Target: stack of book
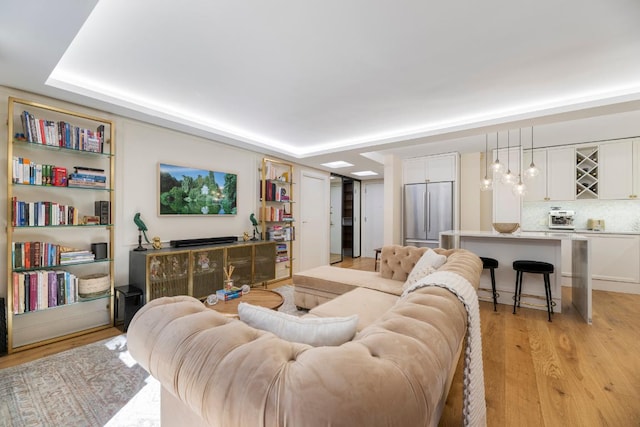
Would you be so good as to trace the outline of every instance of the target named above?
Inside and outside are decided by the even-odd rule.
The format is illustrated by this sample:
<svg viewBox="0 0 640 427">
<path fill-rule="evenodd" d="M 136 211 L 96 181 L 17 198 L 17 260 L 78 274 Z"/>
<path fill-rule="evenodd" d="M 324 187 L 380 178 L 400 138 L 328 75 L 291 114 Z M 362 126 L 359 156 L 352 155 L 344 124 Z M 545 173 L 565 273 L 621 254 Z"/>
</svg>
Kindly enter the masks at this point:
<svg viewBox="0 0 640 427">
<path fill-rule="evenodd" d="M 104 169 L 99 169 L 80 166 L 75 166 L 74 168 L 75 172 L 70 174 L 67 182 L 69 187 L 94 188 L 106 188 L 106 175 Z"/>
</svg>

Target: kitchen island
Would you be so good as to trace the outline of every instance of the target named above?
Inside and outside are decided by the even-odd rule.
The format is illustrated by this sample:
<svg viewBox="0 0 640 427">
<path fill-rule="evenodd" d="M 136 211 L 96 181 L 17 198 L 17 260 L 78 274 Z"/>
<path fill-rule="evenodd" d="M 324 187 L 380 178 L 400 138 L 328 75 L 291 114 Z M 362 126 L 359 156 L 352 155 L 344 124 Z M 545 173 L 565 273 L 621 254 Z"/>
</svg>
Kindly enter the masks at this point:
<svg viewBox="0 0 640 427">
<path fill-rule="evenodd" d="M 499 268 L 495 270 L 496 290 L 499 294 L 498 303 L 513 306 L 516 274 L 512 267 L 514 260 L 530 260 L 547 262 L 554 265 L 554 273 L 550 276 L 551 284 L 552 298 L 555 303 L 554 312 L 560 313 L 562 305 L 562 241 L 570 241 L 572 258 L 572 303 L 590 325 L 592 321 L 591 306 L 590 241 L 585 237 L 571 233 L 553 232 L 516 232 L 511 234 L 483 231 L 448 231 L 440 233 L 440 247 L 445 248 L 461 248 L 469 250 L 482 257 L 490 257 L 498 260 Z M 543 275 L 525 273 L 523 278 L 521 305 L 546 310 Z M 491 296 L 491 283 L 488 269 L 481 277 L 479 296 Z"/>
</svg>

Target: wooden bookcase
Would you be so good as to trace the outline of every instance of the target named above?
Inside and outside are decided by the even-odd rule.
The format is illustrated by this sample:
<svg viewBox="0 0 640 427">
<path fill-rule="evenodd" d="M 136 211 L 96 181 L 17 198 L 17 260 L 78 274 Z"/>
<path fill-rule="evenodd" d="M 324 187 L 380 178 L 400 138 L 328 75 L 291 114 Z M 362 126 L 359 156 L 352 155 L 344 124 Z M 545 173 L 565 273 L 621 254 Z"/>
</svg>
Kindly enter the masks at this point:
<svg viewBox="0 0 640 427">
<path fill-rule="evenodd" d="M 276 275 L 275 280 L 282 280 L 292 277 L 294 257 L 293 250 L 293 242 L 295 238 L 295 221 L 293 215 L 294 192 L 293 171 L 293 165 L 279 160 L 263 158 L 260 167 L 260 193 L 259 197 L 260 207 L 259 219 L 261 226 L 261 239 L 276 242 Z"/>
<path fill-rule="evenodd" d="M 166 296 L 189 295 L 201 300 L 223 288 L 224 271 L 230 264 L 234 266 L 232 277 L 235 286 L 250 285 L 267 282 L 275 278 L 275 242 L 260 241 L 256 242 L 243 242 L 182 248 L 165 248 L 157 250 L 130 251 L 129 276 L 130 283 L 143 291 L 143 301 L 148 302 L 154 299 Z"/>
<path fill-rule="evenodd" d="M 112 121 L 30 101 L 10 97 L 8 101 L 7 165 L 7 226 L 6 231 L 8 352 L 18 351 L 108 327 L 113 323 L 114 231 L 113 217 L 114 207 L 114 125 Z M 79 258 L 68 260 L 60 258 L 60 253 L 80 250 Z M 101 285 L 93 289 L 86 285 L 100 280 Z M 104 216 L 95 222 L 97 206 Z M 94 250 L 93 243 L 107 250 Z"/>
</svg>

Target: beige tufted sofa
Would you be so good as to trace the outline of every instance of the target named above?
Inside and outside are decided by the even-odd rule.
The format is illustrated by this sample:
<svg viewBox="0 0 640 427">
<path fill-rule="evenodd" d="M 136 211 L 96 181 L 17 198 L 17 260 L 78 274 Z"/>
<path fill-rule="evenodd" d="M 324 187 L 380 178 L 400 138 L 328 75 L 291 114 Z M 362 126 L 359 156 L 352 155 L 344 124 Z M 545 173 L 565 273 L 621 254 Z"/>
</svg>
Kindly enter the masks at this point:
<svg viewBox="0 0 640 427">
<path fill-rule="evenodd" d="M 380 271 L 362 271 L 325 265 L 294 274 L 293 281 L 295 285 L 294 300 L 296 305 L 301 308 L 310 309 L 327 302 L 341 295 L 360 287 L 375 290 L 394 295 L 401 295 L 402 287 L 407 277 L 426 249 L 409 246 L 390 245 L 382 248 L 380 263 Z M 437 248 L 433 250 L 448 257 L 456 250 L 448 250 Z M 457 263 L 447 263 L 440 270 L 456 270 Z M 479 278 L 467 277 L 474 287 L 478 288 Z"/>
<path fill-rule="evenodd" d="M 131 355 L 161 383 L 161 414 L 163 426 L 347 426 L 437 426 L 458 361 L 467 328 L 467 314 L 464 307 L 454 294 L 440 287 L 423 287 L 403 297 L 357 285 L 352 291 L 314 308 L 308 316 L 366 314 L 353 340 L 339 346 L 317 347 L 287 341 L 206 308 L 199 301 L 187 296 L 156 299 L 141 308 L 133 319 L 128 332 L 128 347 Z M 459 273 L 476 287 L 482 270 L 482 263 L 476 255 L 464 250 L 440 251 L 449 256 L 442 269 Z M 396 247 L 383 250 L 382 274 L 392 274 L 401 288 L 403 274 L 398 272 L 398 261 L 405 271 L 416 255 L 415 250 Z"/>
</svg>

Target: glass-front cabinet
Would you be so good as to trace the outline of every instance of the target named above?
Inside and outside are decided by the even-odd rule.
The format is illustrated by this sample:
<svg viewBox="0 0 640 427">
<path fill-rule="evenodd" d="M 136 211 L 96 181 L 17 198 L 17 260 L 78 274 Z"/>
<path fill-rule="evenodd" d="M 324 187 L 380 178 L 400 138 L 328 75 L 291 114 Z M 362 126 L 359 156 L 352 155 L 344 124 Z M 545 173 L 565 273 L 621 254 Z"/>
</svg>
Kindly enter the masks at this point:
<svg viewBox="0 0 640 427">
<path fill-rule="evenodd" d="M 143 292 L 145 302 L 165 296 L 189 295 L 199 299 L 203 299 L 223 288 L 226 277 L 225 271 L 231 271 L 231 278 L 236 286 L 248 285 L 253 286 L 265 283 L 275 278 L 276 250 L 276 242 L 264 241 L 255 241 L 251 242 L 240 242 L 223 245 L 200 246 L 189 248 L 167 248 L 156 250 L 130 251 L 129 276 L 130 284 L 140 288 Z"/>
</svg>

